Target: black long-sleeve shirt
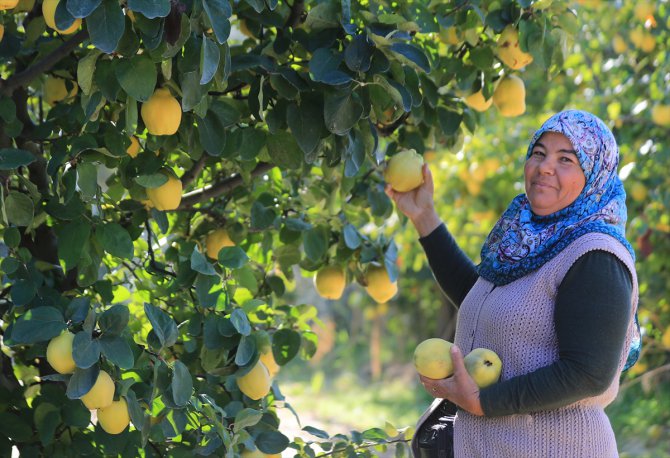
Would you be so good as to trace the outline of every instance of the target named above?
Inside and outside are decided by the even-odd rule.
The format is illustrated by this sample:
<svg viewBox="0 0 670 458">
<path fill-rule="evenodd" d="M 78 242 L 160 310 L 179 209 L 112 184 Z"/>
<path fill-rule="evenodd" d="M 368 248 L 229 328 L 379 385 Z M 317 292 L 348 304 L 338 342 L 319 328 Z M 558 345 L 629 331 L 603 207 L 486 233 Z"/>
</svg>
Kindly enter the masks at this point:
<svg viewBox="0 0 670 458">
<path fill-rule="evenodd" d="M 480 390 L 480 401 L 486 417 L 526 413 L 560 407 L 603 392 L 611 383 L 616 374 L 630 316 L 632 285 L 630 273 L 624 263 L 611 253 L 597 250 L 583 255 L 570 268 L 558 289 L 554 314 L 554 323 L 558 341 L 559 358 L 556 362 L 527 374 L 511 378 Z M 430 234 L 420 239 L 434 275 L 445 294 L 458 308 L 478 277 L 476 267 L 460 248 L 442 223 Z"/>
</svg>

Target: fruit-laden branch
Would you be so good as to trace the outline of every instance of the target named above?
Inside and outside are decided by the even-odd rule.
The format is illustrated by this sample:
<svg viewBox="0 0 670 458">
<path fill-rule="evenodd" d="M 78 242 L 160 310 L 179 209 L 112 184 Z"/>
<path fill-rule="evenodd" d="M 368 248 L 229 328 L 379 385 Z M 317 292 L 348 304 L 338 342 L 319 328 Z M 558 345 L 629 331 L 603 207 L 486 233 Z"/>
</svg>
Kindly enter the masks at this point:
<svg viewBox="0 0 670 458">
<path fill-rule="evenodd" d="M 18 87 L 24 86 L 38 76 L 50 70 L 56 64 L 65 57 L 83 42 L 88 36 L 88 31 L 85 29 L 78 32 L 69 40 L 64 43 L 59 47 L 39 61 L 18 74 L 14 75 L 5 81 L 0 80 L 0 92 L 4 95 L 9 95 Z"/>
<path fill-rule="evenodd" d="M 243 184 L 242 175 L 236 174 L 218 183 L 193 191 L 184 195 L 178 210 L 184 210 L 189 209 L 196 204 L 204 202 L 208 200 L 219 196 L 234 188 Z M 270 163 L 260 162 L 251 173 L 251 177 L 255 177 L 261 175 L 272 169 L 275 165 Z"/>
</svg>

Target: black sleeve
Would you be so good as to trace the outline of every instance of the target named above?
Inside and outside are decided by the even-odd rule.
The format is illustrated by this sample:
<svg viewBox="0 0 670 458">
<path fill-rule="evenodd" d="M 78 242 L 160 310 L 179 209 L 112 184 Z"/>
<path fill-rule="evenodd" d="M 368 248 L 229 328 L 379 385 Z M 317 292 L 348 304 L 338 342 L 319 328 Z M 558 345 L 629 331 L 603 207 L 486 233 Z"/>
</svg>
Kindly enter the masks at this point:
<svg viewBox="0 0 670 458">
<path fill-rule="evenodd" d="M 631 276 L 626 266 L 614 255 L 604 251 L 592 251 L 578 259 L 567 273 L 558 289 L 554 318 L 559 350 L 559 361 L 530 373 L 495 384 L 480 391 L 481 404 L 486 416 L 497 416 L 526 413 L 562 407 L 582 399 L 602 393 L 608 388 L 616 374 L 630 317 L 632 286 Z"/>
<path fill-rule="evenodd" d="M 474 284 L 478 277 L 475 265 L 460 248 L 444 224 L 440 225 L 428 235 L 419 239 L 427 256 L 428 261 L 434 276 L 442 290 L 453 303 L 458 307 Z"/>
</svg>

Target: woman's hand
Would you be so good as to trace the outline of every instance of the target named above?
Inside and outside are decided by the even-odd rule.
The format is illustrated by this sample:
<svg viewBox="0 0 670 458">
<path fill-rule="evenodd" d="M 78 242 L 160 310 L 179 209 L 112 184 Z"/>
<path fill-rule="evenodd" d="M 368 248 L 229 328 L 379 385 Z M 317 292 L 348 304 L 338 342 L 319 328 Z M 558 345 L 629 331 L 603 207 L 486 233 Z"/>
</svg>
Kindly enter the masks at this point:
<svg viewBox="0 0 670 458">
<path fill-rule="evenodd" d="M 451 353 L 454 369 L 454 374 L 447 378 L 438 380 L 420 376 L 421 381 L 424 387 L 429 394 L 436 398 L 448 399 L 461 408 L 475 415 L 480 416 L 484 416 L 479 397 L 479 388 L 475 382 L 468 373 L 464 365 L 463 355 L 455 344 L 451 348 Z"/>
<path fill-rule="evenodd" d="M 424 181 L 422 185 L 415 189 L 407 192 L 402 192 L 394 191 L 389 184 L 386 185 L 385 192 L 395 203 L 398 209 L 411 220 L 422 237 L 431 233 L 441 222 L 435 211 L 433 198 L 434 190 L 434 186 L 431 172 L 427 164 L 424 164 L 422 170 Z"/>
</svg>

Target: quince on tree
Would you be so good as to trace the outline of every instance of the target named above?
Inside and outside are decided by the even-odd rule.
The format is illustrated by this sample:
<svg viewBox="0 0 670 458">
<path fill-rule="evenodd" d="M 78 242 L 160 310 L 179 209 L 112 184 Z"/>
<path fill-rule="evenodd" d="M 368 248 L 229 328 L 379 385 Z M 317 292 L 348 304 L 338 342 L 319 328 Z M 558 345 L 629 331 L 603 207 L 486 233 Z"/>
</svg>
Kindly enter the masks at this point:
<svg viewBox="0 0 670 458">
<path fill-rule="evenodd" d="M 406 149 L 392 156 L 387 163 L 384 172 L 384 180 L 389 183 L 394 190 L 400 192 L 408 192 L 420 186 L 423 182 L 423 174 L 422 169 L 424 162 L 423 157 L 417 153 L 414 149 Z"/>
<path fill-rule="evenodd" d="M 522 79 L 515 75 L 506 75 L 499 83 L 496 88 L 492 97 L 493 102 L 496 107 L 504 117 L 515 117 L 524 113 L 526 109 L 525 96 L 525 86 Z"/>
<path fill-rule="evenodd" d="M 378 303 L 384 303 L 391 299 L 398 292 L 397 282 L 392 282 L 385 267 L 377 265 L 370 265 L 366 273 L 365 278 L 367 285 L 365 288 L 366 292 Z"/>
<path fill-rule="evenodd" d="M 115 390 L 115 385 L 110 375 L 103 370 L 101 370 L 95 383 L 89 391 L 81 397 L 81 399 L 85 406 L 90 410 L 106 408 L 112 404 Z"/>
<path fill-rule="evenodd" d="M 450 342 L 440 338 L 431 338 L 425 340 L 418 345 L 414 352 L 414 364 L 419 374 L 432 379 L 442 379 L 448 377 L 453 374 L 454 370 L 450 351 L 453 344 Z"/>
<path fill-rule="evenodd" d="M 493 101 L 492 97 L 487 100 L 484 97 L 482 90 L 477 91 L 469 95 L 464 98 L 464 102 L 470 107 L 477 111 L 481 112 L 485 111 L 492 105 Z"/>
<path fill-rule="evenodd" d="M 141 117 L 149 133 L 153 135 L 171 135 L 177 132 L 181 121 L 182 114 L 182 110 L 180 105 L 176 98 L 171 95 L 169 89 L 165 88 L 159 88 L 154 93 L 147 101 L 142 104 L 141 111 Z"/>
<path fill-rule="evenodd" d="M 652 120 L 656 125 L 664 127 L 670 127 L 670 105 L 655 104 L 651 111 L 651 116 Z"/>
<path fill-rule="evenodd" d="M 1 42 L 4 36 L 4 32 L 5 30 L 4 25 L 0 24 L 0 42 Z"/>
<path fill-rule="evenodd" d="M 18 5 L 19 1 L 20 0 L 0 0 L 0 10 L 7 10 L 12 9 Z"/>
<path fill-rule="evenodd" d="M 206 247 L 206 253 L 209 258 L 214 259 L 218 259 L 218 254 L 220 250 L 224 247 L 228 247 L 235 246 L 235 244 L 230 238 L 228 233 L 225 229 L 221 228 L 213 231 L 208 234 L 205 241 Z"/>
<path fill-rule="evenodd" d="M 80 26 L 82 22 L 81 18 L 76 18 L 73 22 L 68 28 L 64 29 L 60 29 L 56 26 L 55 17 L 56 9 L 60 1 L 61 0 L 44 0 L 42 7 L 42 11 L 45 22 L 47 26 L 56 31 L 62 34 L 66 35 L 74 33 Z"/>
<path fill-rule="evenodd" d="M 516 28 L 512 25 L 508 25 L 502 32 L 497 41 L 497 48 L 498 56 L 504 64 L 513 69 L 522 69 L 533 61 L 532 55 L 521 50 L 519 42 L 519 34 Z"/>
<path fill-rule="evenodd" d="M 149 199 L 155 208 L 160 211 L 177 209 L 181 201 L 182 189 L 182 181 L 170 174 L 168 174 L 168 181 L 159 187 L 153 188 L 147 188 L 146 192 Z"/>
<path fill-rule="evenodd" d="M 335 300 L 339 299 L 342 295 L 346 285 L 346 279 L 345 274 L 342 268 L 338 266 L 327 266 L 318 270 L 314 278 L 315 289 L 320 296 L 327 299 Z"/>
<path fill-rule="evenodd" d="M 139 153 L 140 149 L 140 144 L 138 140 L 135 136 L 130 136 L 130 146 L 126 149 L 127 154 L 133 158 L 137 157 Z"/>
<path fill-rule="evenodd" d="M 128 411 L 127 401 L 122 397 L 117 401 L 113 401 L 108 407 L 97 409 L 97 414 L 98 422 L 104 431 L 105 430 L 108 434 L 112 434 L 114 435 L 122 433 L 128 426 L 130 422 L 129 409 Z"/>
<path fill-rule="evenodd" d="M 48 363 L 60 374 L 69 374 L 74 372 L 76 365 L 72 355 L 74 334 L 68 331 L 65 331 L 60 335 L 52 339 L 51 340 L 48 345 L 46 354 Z"/>
<path fill-rule="evenodd" d="M 271 386 L 271 379 L 269 371 L 263 363 L 259 360 L 253 368 L 246 374 L 237 378 L 236 381 L 240 391 L 253 400 L 258 400 L 264 397 L 269 393 Z"/>
<path fill-rule="evenodd" d="M 44 100 L 51 106 L 58 102 L 73 98 L 78 92 L 78 85 L 73 81 L 69 81 L 73 88 L 68 92 L 65 79 L 58 77 L 48 76 L 44 82 L 43 89 Z"/>
</svg>

